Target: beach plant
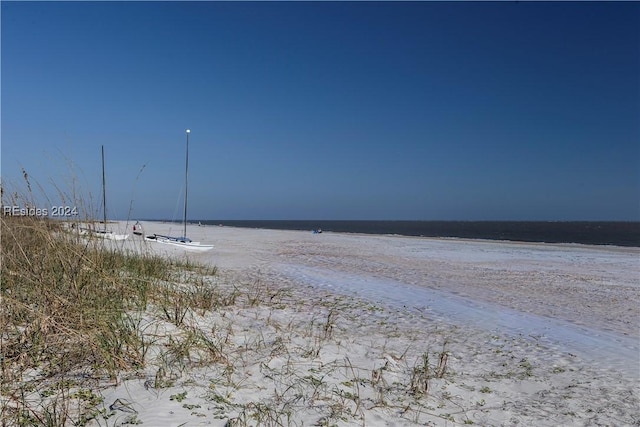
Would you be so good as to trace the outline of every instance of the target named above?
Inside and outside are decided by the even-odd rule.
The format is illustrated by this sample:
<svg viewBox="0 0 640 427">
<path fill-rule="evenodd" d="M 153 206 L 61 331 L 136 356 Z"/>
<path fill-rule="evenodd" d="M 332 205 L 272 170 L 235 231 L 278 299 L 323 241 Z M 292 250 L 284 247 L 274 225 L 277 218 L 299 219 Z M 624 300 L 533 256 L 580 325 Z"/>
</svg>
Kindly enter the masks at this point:
<svg viewBox="0 0 640 427">
<path fill-rule="evenodd" d="M 335 322 L 335 318 L 336 314 L 334 309 L 331 309 L 328 314 L 327 317 L 325 324 L 323 325 L 323 329 L 324 339 L 328 339 L 331 337 L 333 330 Z"/>
<path fill-rule="evenodd" d="M 439 356 L 438 363 L 435 369 L 435 378 L 440 379 L 444 377 L 447 371 L 447 364 L 450 352 L 446 351 L 447 342 L 445 341 L 442 351 Z"/>
<path fill-rule="evenodd" d="M 260 280 L 256 280 L 253 284 L 251 292 L 246 293 L 247 302 L 250 307 L 258 306 L 264 297 L 264 287 Z"/>
<path fill-rule="evenodd" d="M 409 393 L 415 396 L 428 396 L 430 389 L 430 380 L 434 378 L 439 379 L 443 378 L 447 372 L 447 364 L 449 356 L 449 353 L 446 349 L 447 343 L 446 340 L 441 351 L 438 356 L 438 363 L 434 366 L 430 365 L 429 351 L 425 351 L 416 362 L 411 370 L 409 384 Z"/>
<path fill-rule="evenodd" d="M 351 361 L 349 357 L 345 357 L 346 366 L 347 366 L 350 372 L 352 380 L 349 383 L 353 389 L 353 391 L 349 397 L 354 401 L 355 405 L 355 412 L 359 413 L 361 409 L 361 403 L 362 405 L 360 386 L 362 381 L 357 374 Z"/>
<path fill-rule="evenodd" d="M 521 375 L 522 378 L 525 378 L 533 376 L 533 366 L 530 361 L 526 358 L 522 358 L 519 363 L 519 367 L 523 369 L 523 371 Z"/>
<path fill-rule="evenodd" d="M 425 352 L 413 368 L 411 374 L 409 389 L 411 394 L 416 395 L 426 395 L 429 391 L 430 369 L 428 352 Z"/>
<path fill-rule="evenodd" d="M 191 300 L 189 304 L 192 309 L 196 310 L 202 316 L 207 312 L 220 305 L 220 294 L 215 288 L 205 281 L 204 276 L 200 276 L 193 284 L 189 290 L 190 295 L 189 296 Z"/>
<path fill-rule="evenodd" d="M 141 355 L 139 351 L 140 345 L 138 342 L 139 336 L 135 329 L 135 325 L 127 315 L 123 314 L 122 316 L 108 319 L 109 323 L 100 328 L 96 335 L 95 343 L 99 352 L 102 356 L 100 359 L 100 366 L 108 373 L 111 378 L 117 378 L 117 374 L 122 370 L 126 370 L 130 367 L 134 368 L 142 366 L 143 362 Z"/>
<path fill-rule="evenodd" d="M 101 239 L 82 238 L 70 228 L 68 222 L 35 215 L 1 215 L 0 220 L 1 255 L 0 320 L 1 351 L 0 418 L 2 425 L 83 425 L 98 414 L 93 406 L 99 403 L 87 391 L 107 380 L 118 383 L 121 373 L 142 369 L 148 362 L 149 349 L 161 339 L 148 332 L 149 325 L 143 321 L 150 304 L 163 299 L 174 303 L 165 306 L 165 316 L 177 324 L 184 324 L 186 314 L 197 308 L 206 309 L 203 301 L 212 294 L 198 278 L 215 276 L 218 269 L 200 266 L 192 261 L 174 260 L 157 256 L 144 251 L 125 251 L 115 245 L 109 246 Z M 25 192 L 9 191 L 2 185 L 2 205 L 35 207 L 38 198 L 34 192 L 39 188 L 24 171 Z M 192 346 L 200 347 L 210 354 L 215 353 L 216 341 L 199 338 Z M 190 283 L 190 292 L 175 286 L 168 286 L 179 276 Z M 79 207 L 79 212 L 89 212 L 74 194 L 66 197 Z M 185 359 L 183 354 L 174 354 L 175 358 Z"/>
<path fill-rule="evenodd" d="M 159 305 L 167 320 L 177 326 L 182 326 L 186 316 L 190 310 L 190 302 L 188 293 L 184 290 L 179 290 L 177 291 L 169 287 L 164 287 L 160 293 L 160 298 Z"/>
<path fill-rule="evenodd" d="M 188 392 L 184 391 L 183 392 L 176 394 L 170 396 L 170 400 L 172 401 L 174 400 L 178 402 L 182 402 L 186 397 Z"/>
</svg>

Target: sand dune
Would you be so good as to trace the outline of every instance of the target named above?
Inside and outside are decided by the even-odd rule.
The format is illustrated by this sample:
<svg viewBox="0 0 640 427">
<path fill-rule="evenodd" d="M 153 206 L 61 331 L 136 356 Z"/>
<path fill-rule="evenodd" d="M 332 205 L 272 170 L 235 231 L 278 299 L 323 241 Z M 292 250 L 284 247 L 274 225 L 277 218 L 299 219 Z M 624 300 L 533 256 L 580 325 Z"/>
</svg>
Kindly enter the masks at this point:
<svg viewBox="0 0 640 427">
<path fill-rule="evenodd" d="M 105 390 L 105 407 L 110 407 L 115 424 L 138 420 L 147 425 L 353 425 L 390 426 L 413 425 L 640 425 L 639 385 L 640 375 L 640 307 L 639 301 L 640 250 L 632 248 L 475 241 L 248 229 L 189 225 L 187 235 L 216 248 L 201 255 L 136 240 L 119 243 L 123 247 L 188 258 L 220 267 L 215 286 L 255 296 L 260 303 L 229 306 L 224 312 L 191 315 L 188 327 L 203 332 L 212 340 L 225 340 L 225 362 L 195 363 L 175 368 L 164 387 L 156 387 L 157 366 L 150 365 L 146 375 L 123 380 L 119 385 Z M 177 225 L 145 222 L 145 231 L 166 234 L 177 231 Z M 170 327 L 149 317 L 149 327 L 160 335 L 173 333 Z"/>
</svg>

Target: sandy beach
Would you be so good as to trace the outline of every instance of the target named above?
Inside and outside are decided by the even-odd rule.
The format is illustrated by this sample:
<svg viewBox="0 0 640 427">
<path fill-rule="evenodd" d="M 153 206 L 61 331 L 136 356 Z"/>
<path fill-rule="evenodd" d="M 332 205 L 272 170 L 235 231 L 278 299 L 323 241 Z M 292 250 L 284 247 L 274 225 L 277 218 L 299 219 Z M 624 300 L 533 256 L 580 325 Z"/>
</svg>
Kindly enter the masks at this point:
<svg viewBox="0 0 640 427">
<path fill-rule="evenodd" d="M 114 243 L 125 249 L 150 251 L 218 267 L 218 274 L 207 283 L 229 291 L 256 297 L 221 311 L 189 314 L 186 331 L 198 330 L 225 350 L 216 362 L 204 363 L 202 354 L 193 354 L 183 361 L 162 374 L 171 381 L 159 387 L 157 362 L 103 390 L 105 411 L 110 411 L 109 426 L 137 422 L 153 426 L 200 425 L 340 425 L 393 426 L 428 425 L 539 426 L 640 425 L 640 284 L 640 249 L 631 248 L 503 242 L 250 229 L 189 225 L 187 235 L 195 240 L 216 245 L 209 253 L 192 253 L 132 236 L 127 241 Z M 157 337 L 186 333 L 150 315 L 143 320 Z M 145 233 L 181 234 L 178 224 L 145 222 Z"/>
</svg>

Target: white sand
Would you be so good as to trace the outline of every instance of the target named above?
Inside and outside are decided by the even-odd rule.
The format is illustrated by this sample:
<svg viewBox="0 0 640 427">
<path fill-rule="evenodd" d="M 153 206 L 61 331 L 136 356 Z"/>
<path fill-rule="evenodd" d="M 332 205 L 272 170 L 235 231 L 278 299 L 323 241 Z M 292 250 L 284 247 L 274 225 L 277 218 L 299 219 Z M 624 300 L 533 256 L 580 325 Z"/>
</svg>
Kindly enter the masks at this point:
<svg viewBox="0 0 640 427">
<path fill-rule="evenodd" d="M 158 366 L 150 363 L 145 372 L 104 391 L 105 406 L 112 414 L 108 426 L 137 421 L 156 426 L 195 425 L 351 425 L 382 426 L 425 425 L 524 425 L 529 426 L 640 425 L 639 383 L 640 379 L 640 249 L 632 248 L 517 243 L 266 230 L 210 226 L 189 226 L 187 233 L 192 239 L 216 245 L 211 252 L 195 254 L 132 237 L 122 245 L 187 258 L 220 267 L 217 285 L 260 295 L 263 303 L 234 305 L 222 312 L 190 315 L 188 324 L 225 348 L 225 362 L 204 363 L 192 354 L 193 363 L 175 368 L 170 381 L 160 387 L 149 386 L 157 376 Z M 428 391 L 417 395 L 415 384 L 424 355 L 429 355 Z M 178 225 L 144 222 L 146 233 L 182 234 Z M 175 333 L 175 329 L 151 316 L 145 320 L 158 336 Z M 443 353 L 447 353 L 446 373 L 438 375 L 437 363 Z"/>
</svg>

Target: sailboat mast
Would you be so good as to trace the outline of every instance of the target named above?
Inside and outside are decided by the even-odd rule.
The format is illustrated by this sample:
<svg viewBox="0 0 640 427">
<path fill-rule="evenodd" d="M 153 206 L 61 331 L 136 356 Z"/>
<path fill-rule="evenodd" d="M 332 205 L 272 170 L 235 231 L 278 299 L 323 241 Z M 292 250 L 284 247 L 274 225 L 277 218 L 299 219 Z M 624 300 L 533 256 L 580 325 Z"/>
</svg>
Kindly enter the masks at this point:
<svg viewBox="0 0 640 427">
<path fill-rule="evenodd" d="M 101 148 L 102 158 L 102 182 L 103 204 L 103 212 L 104 230 L 106 230 L 107 224 L 106 202 L 106 189 L 105 172 L 104 151 L 104 147 L 102 144 Z"/>
<path fill-rule="evenodd" d="M 184 208 L 183 233 L 183 237 L 186 238 L 187 213 L 187 209 L 188 187 L 188 171 L 189 149 L 189 137 L 190 131 L 188 128 L 186 131 L 186 152 L 185 175 L 185 189 Z"/>
</svg>

